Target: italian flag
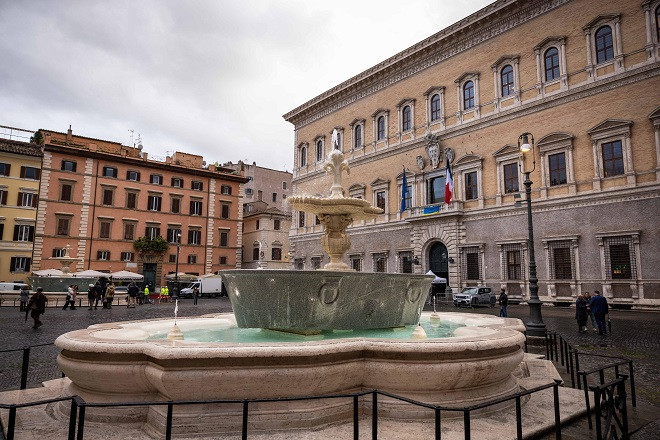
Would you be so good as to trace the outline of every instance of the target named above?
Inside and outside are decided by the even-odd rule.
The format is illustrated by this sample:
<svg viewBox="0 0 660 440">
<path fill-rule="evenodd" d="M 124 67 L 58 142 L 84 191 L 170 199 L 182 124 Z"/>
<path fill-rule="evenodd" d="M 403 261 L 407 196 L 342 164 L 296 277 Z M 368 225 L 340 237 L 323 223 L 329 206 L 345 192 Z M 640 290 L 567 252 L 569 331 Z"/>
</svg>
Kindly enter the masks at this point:
<svg viewBox="0 0 660 440">
<path fill-rule="evenodd" d="M 446 173 L 445 196 L 445 203 L 448 204 L 450 203 L 453 195 L 454 189 L 454 183 L 450 165 L 448 157 L 446 160 Z"/>
</svg>

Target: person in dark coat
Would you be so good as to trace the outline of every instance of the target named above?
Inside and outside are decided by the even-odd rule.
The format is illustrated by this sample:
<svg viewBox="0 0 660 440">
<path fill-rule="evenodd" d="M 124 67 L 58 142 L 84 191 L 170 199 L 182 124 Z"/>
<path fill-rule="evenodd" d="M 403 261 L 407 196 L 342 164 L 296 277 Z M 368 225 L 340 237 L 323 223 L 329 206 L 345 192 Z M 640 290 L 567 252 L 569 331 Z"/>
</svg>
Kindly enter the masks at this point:
<svg viewBox="0 0 660 440">
<path fill-rule="evenodd" d="M 594 295 L 591 299 L 590 303 L 591 309 L 594 315 L 598 329 L 598 335 L 607 335 L 606 326 L 605 316 L 609 312 L 607 299 L 603 296 L 602 296 L 598 290 L 594 290 Z"/>
<path fill-rule="evenodd" d="M 578 327 L 578 332 L 583 334 L 586 330 L 586 326 L 588 314 L 587 303 L 582 294 L 579 294 L 576 303 L 576 310 L 575 317 L 577 321 Z"/>
<path fill-rule="evenodd" d="M 46 304 L 48 301 L 47 297 L 45 296 L 41 287 L 39 287 L 33 295 L 29 302 L 27 306 L 27 311 L 31 311 L 30 314 L 33 320 L 34 320 L 34 324 L 32 328 L 36 329 L 40 327 L 43 323 L 39 320 L 40 315 L 45 313 Z"/>
<path fill-rule="evenodd" d="M 93 304 L 96 297 L 96 293 L 95 286 L 94 284 L 89 284 L 88 293 L 87 291 L 88 304 L 89 310 L 92 310 Z"/>
<path fill-rule="evenodd" d="M 95 294 L 94 310 L 98 308 L 97 307 L 100 300 L 103 306 L 103 304 L 104 290 L 102 285 L 98 280 L 94 286 Z"/>
<path fill-rule="evenodd" d="M 500 316 L 503 317 L 507 317 L 508 296 L 506 293 L 504 288 L 502 288 L 501 291 L 498 301 L 501 308 L 500 311 Z"/>
</svg>

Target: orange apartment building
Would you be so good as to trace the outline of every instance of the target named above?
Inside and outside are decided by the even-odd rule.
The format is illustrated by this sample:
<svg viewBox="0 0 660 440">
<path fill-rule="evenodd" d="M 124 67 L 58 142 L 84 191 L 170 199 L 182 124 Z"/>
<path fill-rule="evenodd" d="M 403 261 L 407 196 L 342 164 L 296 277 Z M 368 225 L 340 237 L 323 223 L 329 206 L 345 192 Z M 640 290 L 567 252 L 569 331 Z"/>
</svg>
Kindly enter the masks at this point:
<svg viewBox="0 0 660 440">
<path fill-rule="evenodd" d="M 143 274 L 146 281 L 157 287 L 164 284 L 166 275 L 175 271 L 177 256 L 177 239 L 179 243 L 178 262 L 179 272 L 202 275 L 224 269 L 240 267 L 240 257 L 242 229 L 242 184 L 248 180 L 231 169 L 205 164 L 201 156 L 177 152 L 163 161 L 150 159 L 140 145 L 136 148 L 113 142 L 74 135 L 70 127 L 67 133 L 42 130 L 45 139 L 34 247 L 32 270 L 59 268 L 61 264 L 52 257 L 61 256 L 68 244 L 70 256 L 80 259 L 71 266 L 71 272 L 88 269 L 111 272 L 129 270 Z M 143 236 L 165 238 L 170 244 L 168 251 L 160 257 L 142 257 L 134 251 L 133 242 Z"/>
</svg>

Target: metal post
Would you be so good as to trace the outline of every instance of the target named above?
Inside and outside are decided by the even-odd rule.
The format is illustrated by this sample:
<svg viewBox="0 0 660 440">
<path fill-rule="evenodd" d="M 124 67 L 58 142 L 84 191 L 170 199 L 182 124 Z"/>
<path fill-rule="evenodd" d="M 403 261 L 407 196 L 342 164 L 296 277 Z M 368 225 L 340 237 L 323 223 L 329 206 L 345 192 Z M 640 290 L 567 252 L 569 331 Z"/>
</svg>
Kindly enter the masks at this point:
<svg viewBox="0 0 660 440">
<path fill-rule="evenodd" d="M 353 434 L 354 440 L 358 440 L 359 438 L 359 396 L 354 394 L 353 399 Z"/>
<path fill-rule="evenodd" d="M 8 425 L 7 436 L 7 440 L 13 440 L 14 438 L 15 425 L 16 415 L 16 406 L 12 404 L 9 409 L 9 416 Z"/>
<path fill-rule="evenodd" d="M 625 381 L 621 381 L 618 385 L 618 394 L 623 397 L 622 399 L 620 411 L 621 411 L 622 425 L 622 440 L 629 440 L 629 432 L 628 421 L 626 397 L 625 385 Z"/>
<path fill-rule="evenodd" d="M 372 406 L 372 440 L 376 440 L 377 439 L 378 427 L 378 417 L 377 398 L 378 392 L 374 390 L 372 393 L 372 397 L 373 401 Z"/>
<path fill-rule="evenodd" d="M 167 405 L 166 431 L 166 440 L 171 440 L 172 434 L 172 428 L 173 406 L 173 402 L 170 400 Z"/>
<path fill-rule="evenodd" d="M 550 360 L 550 356 L 549 341 L 549 335 L 546 333 L 544 336 L 545 345 L 546 355 L 546 360 Z"/>
<path fill-rule="evenodd" d="M 564 345 L 565 341 L 564 341 L 562 336 L 560 334 L 560 357 L 561 365 L 564 366 Z"/>
<path fill-rule="evenodd" d="M 601 415 L 600 400 L 600 387 L 593 387 L 594 392 L 595 408 L 596 433 L 597 440 L 602 440 L 601 426 L 600 413 Z"/>
<path fill-rule="evenodd" d="M 243 401 L 243 407 L 242 428 L 242 440 L 247 440 L 248 428 L 248 401 Z"/>
<path fill-rule="evenodd" d="M 576 387 L 575 378 L 575 373 L 573 361 L 573 350 L 569 350 L 569 363 L 568 361 L 569 367 L 571 380 L 571 384 L 574 389 Z M 579 381 L 579 376 L 578 379 L 578 389 L 580 388 Z"/>
<path fill-rule="evenodd" d="M 69 421 L 69 425 L 68 440 L 75 440 L 75 433 L 78 407 L 75 395 L 71 400 L 71 404 Z"/>
<path fill-rule="evenodd" d="M 83 440 L 84 432 L 85 409 L 85 404 L 80 405 L 80 402 L 79 404 L 79 415 L 78 419 L 79 419 L 78 425 L 77 440 Z"/>
<path fill-rule="evenodd" d="M 555 381 L 553 388 L 554 405 L 555 419 L 555 431 L 557 440 L 561 440 L 561 423 L 559 401 L 559 382 Z"/>
<path fill-rule="evenodd" d="M 20 388 L 21 390 L 26 389 L 27 381 L 28 371 L 30 356 L 30 347 L 26 345 L 23 349 L 22 371 L 21 376 L 21 381 Z"/>
<path fill-rule="evenodd" d="M 558 360 L 559 359 L 557 343 L 557 334 L 558 333 L 554 332 L 554 348 L 555 352 L 554 356 L 554 360 Z"/>
<path fill-rule="evenodd" d="M 629 376 L 630 380 L 631 398 L 632 406 L 636 408 L 636 397 L 635 386 L 633 370 L 633 364 L 632 360 L 630 361 L 629 362 Z"/>
<path fill-rule="evenodd" d="M 440 440 L 441 438 L 441 412 L 440 408 L 436 407 L 434 411 L 435 411 L 435 438 L 436 440 Z"/>
<path fill-rule="evenodd" d="M 465 440 L 470 440 L 471 436 L 470 419 L 470 411 L 468 410 L 464 410 L 464 434 Z"/>
<path fill-rule="evenodd" d="M 588 426 L 590 430 L 593 429 L 592 414 L 591 408 L 590 405 L 589 393 L 587 381 L 587 375 L 584 373 L 582 373 L 584 387 L 585 399 L 586 406 L 588 419 Z M 599 417 L 597 413 L 595 417 Z M 579 378 L 578 379 L 578 383 L 580 383 Z"/>
<path fill-rule="evenodd" d="M 518 396 L 517 394 L 515 404 L 516 402 L 516 424 L 517 438 L 518 440 L 522 440 L 523 438 L 522 425 L 521 402 L 521 398 L 519 394 Z"/>
</svg>

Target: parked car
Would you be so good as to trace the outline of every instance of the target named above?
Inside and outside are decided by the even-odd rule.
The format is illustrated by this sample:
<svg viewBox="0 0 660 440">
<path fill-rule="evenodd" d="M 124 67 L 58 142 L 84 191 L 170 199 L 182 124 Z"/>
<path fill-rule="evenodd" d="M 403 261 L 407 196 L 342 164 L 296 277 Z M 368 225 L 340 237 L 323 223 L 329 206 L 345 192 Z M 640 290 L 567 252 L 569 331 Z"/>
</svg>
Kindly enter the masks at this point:
<svg viewBox="0 0 660 440">
<path fill-rule="evenodd" d="M 466 287 L 459 293 L 453 294 L 453 302 L 455 307 L 465 306 L 470 307 L 493 307 L 496 303 L 496 297 L 491 288 L 483 286 L 476 286 L 474 287 Z"/>
</svg>

